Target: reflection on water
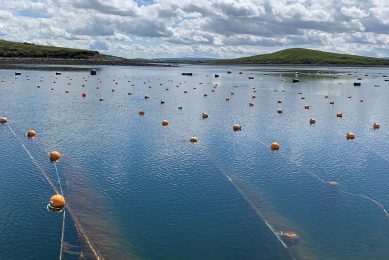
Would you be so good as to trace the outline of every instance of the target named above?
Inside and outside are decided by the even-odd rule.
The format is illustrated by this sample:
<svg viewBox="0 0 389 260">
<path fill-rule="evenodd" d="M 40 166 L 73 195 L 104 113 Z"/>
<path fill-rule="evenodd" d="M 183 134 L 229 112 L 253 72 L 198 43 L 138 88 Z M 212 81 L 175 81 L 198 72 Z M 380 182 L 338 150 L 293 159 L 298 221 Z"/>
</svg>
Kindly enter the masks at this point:
<svg viewBox="0 0 389 260">
<path fill-rule="evenodd" d="M 59 150 L 64 157 L 57 165 L 68 205 L 63 247 L 63 259 L 89 258 L 148 259 L 256 259 L 260 256 L 265 259 L 386 259 L 389 255 L 387 245 L 389 195 L 386 191 L 388 159 L 386 155 L 389 117 L 387 113 L 389 92 L 384 75 L 389 73 L 386 69 L 335 68 L 227 67 L 186 66 L 181 68 L 104 67 L 98 67 L 98 76 L 90 76 L 87 67 L 69 71 L 54 67 L 61 75 L 35 68 L 19 68 L 22 76 L 14 76 L 14 70 L 0 70 L 0 115 L 6 115 L 10 120 L 8 127 L 0 125 L 1 144 L 6 144 L 0 155 L 6 173 L 2 174 L 3 184 L 0 191 L 2 211 L 1 219 L 12 219 L 13 226 L 4 221 L 4 234 L 0 235 L 0 258 L 15 258 L 16 249 L 27 240 L 47 241 L 46 249 L 34 242 L 31 250 L 23 249 L 20 253 L 36 258 L 57 258 L 60 249 L 61 215 L 50 214 L 43 209 L 47 201 L 59 184 L 54 166 L 47 159 L 47 151 Z M 27 194 L 33 221 L 27 225 L 24 212 L 11 206 L 26 200 L 26 196 L 17 196 L 16 191 Z M 301 237 L 297 245 L 288 245 L 279 234 L 286 231 L 296 232 Z M 31 141 L 23 135 L 27 129 L 37 129 L 38 137 Z M 281 144 L 280 152 L 272 152 L 269 145 L 275 141 Z M 346 141 L 346 132 L 356 132 L 356 140 Z M 379 122 L 382 127 L 376 131 L 372 129 L 373 122 Z M 243 126 L 237 133 L 232 130 L 234 123 Z M 198 143 L 190 144 L 189 137 L 198 136 Z M 181 76 L 182 71 L 192 71 L 194 76 Z M 361 87 L 352 86 L 360 77 Z M 144 116 L 137 115 L 140 108 L 146 112 Z M 336 118 L 337 111 L 344 113 L 341 119 Z M 310 117 L 317 119 L 314 125 L 309 124 Z M 161 126 L 162 120 L 168 120 L 169 126 Z M 29 232 L 32 224 L 38 232 Z M 300 83 L 292 83 L 292 78 L 298 78 Z M 209 118 L 201 117 L 204 112 L 208 112 Z"/>
</svg>

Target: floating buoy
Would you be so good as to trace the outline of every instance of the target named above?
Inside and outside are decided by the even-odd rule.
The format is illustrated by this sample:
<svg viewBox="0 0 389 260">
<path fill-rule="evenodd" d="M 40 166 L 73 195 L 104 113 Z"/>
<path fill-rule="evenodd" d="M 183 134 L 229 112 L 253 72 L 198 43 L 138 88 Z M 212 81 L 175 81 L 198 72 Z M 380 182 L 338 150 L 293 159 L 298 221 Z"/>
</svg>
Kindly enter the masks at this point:
<svg viewBox="0 0 389 260">
<path fill-rule="evenodd" d="M 375 122 L 373 125 L 373 129 L 376 130 L 377 130 L 381 127 L 380 126 L 379 124 Z"/>
<path fill-rule="evenodd" d="M 334 181 L 328 181 L 328 183 L 327 181 L 328 185 L 335 187 L 341 186 L 340 185 L 338 182 Z"/>
<path fill-rule="evenodd" d="M 343 114 L 344 113 L 337 112 L 336 115 L 337 118 L 342 118 Z"/>
<path fill-rule="evenodd" d="M 168 124 L 168 120 L 162 120 L 162 126 L 167 126 Z"/>
<path fill-rule="evenodd" d="M 312 125 L 316 123 L 316 121 L 314 118 L 310 118 L 309 122 L 311 126 Z"/>
<path fill-rule="evenodd" d="M 334 105 L 334 101 L 330 101 L 330 105 Z"/>
<path fill-rule="evenodd" d="M 255 99 L 257 97 L 254 95 L 252 95 L 252 98 Z"/>
<path fill-rule="evenodd" d="M 47 206 L 48 210 L 56 212 L 59 212 L 63 210 L 65 206 L 65 198 L 62 196 L 58 194 L 51 196 L 48 206 L 47 204 Z"/>
<path fill-rule="evenodd" d="M 198 140 L 196 136 L 192 136 L 190 139 L 191 144 L 192 143 L 196 143 Z"/>
<path fill-rule="evenodd" d="M 104 100 L 104 98 L 100 97 L 99 100 L 101 102 L 105 101 Z"/>
<path fill-rule="evenodd" d="M 131 95 L 133 94 L 130 92 L 128 92 L 129 97 Z"/>
<path fill-rule="evenodd" d="M 329 98 L 329 96 L 325 95 L 325 99 Z"/>
<path fill-rule="evenodd" d="M 276 142 L 273 142 L 271 145 L 271 150 L 276 151 L 278 151 L 280 148 L 280 144 Z"/>
<path fill-rule="evenodd" d="M 143 116 L 145 114 L 144 110 L 141 110 L 138 112 L 140 116 Z"/>
<path fill-rule="evenodd" d="M 310 107 L 309 105 L 305 105 L 304 108 L 305 109 L 307 110 L 311 108 Z"/>
<path fill-rule="evenodd" d="M 277 112 L 277 113 L 282 114 L 283 112 L 283 110 L 282 109 L 278 109 Z"/>
<path fill-rule="evenodd" d="M 6 124 L 8 121 L 9 120 L 5 117 L 0 117 L 0 123 L 2 124 Z"/>
<path fill-rule="evenodd" d="M 61 154 L 57 151 L 52 151 L 50 154 L 50 161 L 54 162 L 58 161 L 61 157 Z"/>
<path fill-rule="evenodd" d="M 280 104 L 282 103 L 282 100 L 278 100 L 277 103 Z"/>
<path fill-rule="evenodd" d="M 184 108 L 181 106 L 179 106 L 178 109 L 181 110 Z"/>
<path fill-rule="evenodd" d="M 360 99 L 361 104 L 364 100 L 362 99 Z"/>
<path fill-rule="evenodd" d="M 163 100 L 161 100 L 160 104 L 165 104 L 165 101 Z"/>
<path fill-rule="evenodd" d="M 226 97 L 225 100 L 228 101 L 230 100 L 229 97 Z"/>
<path fill-rule="evenodd" d="M 284 240 L 287 244 L 291 245 L 294 245 L 298 243 L 300 239 L 299 235 L 295 232 L 291 231 L 286 231 L 288 232 L 280 232 L 279 234 L 283 241 Z"/>
<path fill-rule="evenodd" d="M 237 124 L 234 124 L 233 126 L 233 130 L 236 131 L 240 131 L 241 130 L 241 126 Z"/>
<path fill-rule="evenodd" d="M 302 96 L 301 99 L 304 100 L 305 100 L 305 97 Z"/>
<path fill-rule="evenodd" d="M 205 93 L 204 96 L 205 97 L 207 97 L 209 95 Z"/>
<path fill-rule="evenodd" d="M 208 117 L 208 113 L 204 113 L 206 112 L 202 113 L 202 117 L 203 119 L 207 119 Z"/>
<path fill-rule="evenodd" d="M 145 95 L 144 98 L 145 100 L 150 98 L 148 97 L 150 96 Z"/>
<path fill-rule="evenodd" d="M 82 93 L 82 97 L 86 97 L 86 93 Z"/>
<path fill-rule="evenodd" d="M 249 105 L 251 107 L 255 106 L 254 105 L 254 103 L 250 102 Z"/>
<path fill-rule="evenodd" d="M 347 140 L 351 140 L 355 139 L 355 134 L 351 132 L 348 132 L 346 136 Z"/>
<path fill-rule="evenodd" d="M 37 134 L 36 131 L 35 131 L 31 129 L 29 130 L 28 130 L 26 134 L 28 138 L 34 138 L 36 135 Z"/>
</svg>

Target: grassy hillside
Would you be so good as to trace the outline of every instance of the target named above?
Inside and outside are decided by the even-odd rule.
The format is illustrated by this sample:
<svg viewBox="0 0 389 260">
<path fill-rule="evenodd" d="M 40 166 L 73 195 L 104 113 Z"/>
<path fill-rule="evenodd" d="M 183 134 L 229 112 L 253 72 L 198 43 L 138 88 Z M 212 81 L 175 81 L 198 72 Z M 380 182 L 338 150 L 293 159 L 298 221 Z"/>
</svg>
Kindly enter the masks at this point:
<svg viewBox="0 0 389 260">
<path fill-rule="evenodd" d="M 234 59 L 219 60 L 208 62 L 210 64 L 288 64 L 301 65 L 305 64 L 310 65 L 363 65 L 367 66 L 369 65 L 373 66 L 380 65 L 389 65 L 389 60 L 377 58 L 343 54 L 299 48 L 294 48 L 290 49 L 287 49 L 268 54 L 259 55 Z"/>
<path fill-rule="evenodd" d="M 5 57 L 10 58 L 14 57 L 21 58 L 51 58 L 74 59 L 82 59 L 93 58 L 99 56 L 99 52 L 87 50 L 67 48 L 55 47 L 49 46 L 37 45 L 29 43 L 19 43 L 2 40 L 0 40 L 0 57 Z"/>
</svg>

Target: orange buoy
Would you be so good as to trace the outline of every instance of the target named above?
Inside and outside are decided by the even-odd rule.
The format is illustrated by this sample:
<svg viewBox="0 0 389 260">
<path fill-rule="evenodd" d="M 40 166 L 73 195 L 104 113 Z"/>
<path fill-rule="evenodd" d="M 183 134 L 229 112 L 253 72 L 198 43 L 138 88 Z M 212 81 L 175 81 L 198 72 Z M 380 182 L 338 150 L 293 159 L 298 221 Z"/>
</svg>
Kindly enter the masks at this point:
<svg viewBox="0 0 389 260">
<path fill-rule="evenodd" d="M 233 130 L 236 131 L 240 131 L 241 130 L 241 126 L 237 124 L 234 124 L 233 126 Z"/>
<path fill-rule="evenodd" d="M 316 121 L 314 118 L 310 118 L 309 122 L 311 126 L 312 125 L 316 123 Z"/>
<path fill-rule="evenodd" d="M 377 130 L 381 127 L 380 126 L 379 124 L 375 122 L 373 125 L 373 129 L 376 130 Z"/>
<path fill-rule="evenodd" d="M 56 162 L 57 161 L 61 158 L 61 154 L 57 151 L 52 151 L 50 154 L 50 159 L 52 162 Z"/>
<path fill-rule="evenodd" d="M 280 236 L 287 244 L 292 245 L 296 244 L 298 243 L 300 238 L 298 234 L 296 232 L 290 231 L 286 231 L 288 232 L 280 232 L 279 234 Z"/>
<path fill-rule="evenodd" d="M 192 136 L 190 139 L 191 144 L 192 143 L 196 143 L 198 140 L 199 139 L 195 136 Z"/>
<path fill-rule="evenodd" d="M 336 115 L 336 117 L 341 118 L 342 118 L 343 114 L 344 113 L 337 112 Z"/>
<path fill-rule="evenodd" d="M 203 119 L 207 119 L 208 117 L 208 113 L 204 113 L 206 112 L 202 113 L 202 117 Z"/>
<path fill-rule="evenodd" d="M 138 112 L 140 116 L 143 116 L 145 114 L 144 110 L 141 110 Z"/>
<path fill-rule="evenodd" d="M 65 199 L 62 195 L 56 194 L 51 197 L 48 205 L 48 209 L 52 211 L 62 211 L 62 210 L 65 206 Z"/>
<path fill-rule="evenodd" d="M 9 120 L 5 117 L 0 117 L 0 123 L 2 124 L 6 124 L 8 121 Z"/>
<path fill-rule="evenodd" d="M 162 120 L 162 126 L 167 126 L 168 124 L 168 120 Z"/>
<path fill-rule="evenodd" d="M 271 145 L 271 150 L 276 151 L 278 151 L 280 148 L 280 144 L 276 142 L 273 142 Z"/>
<path fill-rule="evenodd" d="M 35 131 L 31 129 L 29 130 L 28 130 L 26 134 L 28 138 L 34 138 L 36 135 L 37 134 L 36 131 Z"/>
<path fill-rule="evenodd" d="M 305 109 L 307 110 L 311 108 L 310 107 L 309 105 L 305 105 L 304 108 Z"/>
<path fill-rule="evenodd" d="M 351 140 L 355 139 L 355 134 L 351 132 L 348 132 L 346 136 L 347 138 L 347 140 Z"/>
</svg>

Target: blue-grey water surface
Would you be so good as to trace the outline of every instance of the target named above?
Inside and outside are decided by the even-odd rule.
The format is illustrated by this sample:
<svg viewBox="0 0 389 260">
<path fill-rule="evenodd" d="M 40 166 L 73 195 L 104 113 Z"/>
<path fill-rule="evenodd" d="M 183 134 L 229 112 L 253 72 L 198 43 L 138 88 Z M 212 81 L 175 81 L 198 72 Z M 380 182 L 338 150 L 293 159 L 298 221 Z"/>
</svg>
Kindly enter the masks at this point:
<svg viewBox="0 0 389 260">
<path fill-rule="evenodd" d="M 49 199 L 55 192 L 42 175 L 46 173 L 55 187 L 59 187 L 54 164 L 49 162 L 47 152 L 59 150 L 63 157 L 56 165 L 69 208 L 66 211 L 63 259 L 93 258 L 94 254 L 86 238 L 98 255 L 111 259 L 389 259 L 389 215 L 385 211 L 389 206 L 389 140 L 389 82 L 385 80 L 389 70 L 382 68 L 320 68 L 204 66 L 162 67 L 120 67 L 102 66 L 97 68 L 97 76 L 89 76 L 89 68 L 63 70 L 56 76 L 55 71 L 37 67 L 0 70 L 0 115 L 8 118 L 10 123 L 0 126 L 0 259 L 55 259 L 59 257 L 61 243 L 62 213 L 49 213 L 46 208 Z M 296 245 L 282 243 L 277 232 L 294 231 L 301 237 Z M 35 139 L 27 139 L 24 132 L 34 128 L 38 134 Z M 272 152 L 269 145 L 275 141 L 281 144 L 280 152 Z M 346 132 L 355 132 L 356 140 L 346 141 Z M 242 131 L 232 131 L 232 124 L 241 124 Z M 188 141 L 192 135 L 199 137 L 195 145 Z M 372 130 L 373 122 L 381 123 L 380 130 Z M 316 125 L 309 125 L 309 118 L 316 118 Z M 160 125 L 163 119 L 170 121 L 167 127 Z M 337 187 L 329 185 L 328 180 L 340 183 Z M 181 72 L 193 72 L 193 76 L 182 76 Z M 202 119 L 202 112 L 209 113 L 209 119 Z M 299 78 L 300 83 L 291 83 L 294 77 Z M 343 112 L 343 118 L 336 118 L 337 112 Z M 145 112 L 144 117 L 137 114 L 142 108 Z M 361 86 L 353 86 L 353 82 L 361 82 Z"/>
</svg>

